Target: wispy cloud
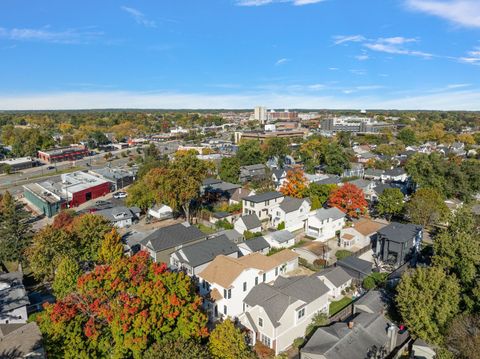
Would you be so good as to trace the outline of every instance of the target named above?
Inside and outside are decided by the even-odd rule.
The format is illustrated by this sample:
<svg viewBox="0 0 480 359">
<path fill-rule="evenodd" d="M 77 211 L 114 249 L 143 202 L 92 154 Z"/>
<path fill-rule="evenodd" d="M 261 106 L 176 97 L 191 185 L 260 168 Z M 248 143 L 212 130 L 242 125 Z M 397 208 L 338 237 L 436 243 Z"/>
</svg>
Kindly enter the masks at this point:
<svg viewBox="0 0 480 359">
<path fill-rule="evenodd" d="M 59 31 L 54 30 L 47 26 L 40 28 L 13 28 L 9 29 L 0 27 L 0 38 L 16 41 L 32 41 L 63 44 L 83 44 L 91 42 L 98 39 L 99 37 L 103 36 L 103 32 L 77 29 L 70 29 Z"/>
<path fill-rule="evenodd" d="M 239 6 L 245 6 L 249 7 L 262 6 L 275 3 L 290 3 L 295 6 L 301 6 L 314 4 L 322 2 L 327 0 L 237 0 L 236 3 Z"/>
<path fill-rule="evenodd" d="M 277 66 L 285 64 L 291 61 L 290 59 L 286 58 L 282 58 L 280 59 L 275 62 L 275 66 Z"/>
<path fill-rule="evenodd" d="M 360 61 L 365 61 L 369 59 L 369 55 L 365 54 L 363 54 L 355 56 L 356 59 Z"/>
<path fill-rule="evenodd" d="M 408 8 L 445 19 L 456 24 L 467 27 L 480 27 L 480 0 L 406 0 L 405 2 Z"/>
<path fill-rule="evenodd" d="M 138 10 L 134 8 L 123 6 L 121 6 L 121 9 L 131 15 L 131 16 L 137 23 L 146 27 L 156 28 L 156 24 L 154 20 L 150 20 L 145 16 L 145 14 Z"/>
<path fill-rule="evenodd" d="M 334 43 L 337 45 L 350 42 L 362 42 L 366 40 L 366 38 L 362 35 L 346 35 L 348 36 L 342 35 L 336 35 L 338 36 L 334 36 Z"/>
<path fill-rule="evenodd" d="M 476 65 L 480 65 L 480 46 L 479 48 L 475 48 L 474 50 L 468 52 L 466 56 L 458 58 L 459 61 L 465 63 Z"/>
</svg>

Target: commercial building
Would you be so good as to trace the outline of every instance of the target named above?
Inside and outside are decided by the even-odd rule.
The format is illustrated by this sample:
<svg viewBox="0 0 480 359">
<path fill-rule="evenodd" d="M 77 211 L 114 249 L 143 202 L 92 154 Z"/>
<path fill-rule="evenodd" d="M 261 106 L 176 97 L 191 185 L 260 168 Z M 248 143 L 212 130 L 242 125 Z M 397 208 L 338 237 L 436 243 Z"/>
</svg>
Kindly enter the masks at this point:
<svg viewBox="0 0 480 359">
<path fill-rule="evenodd" d="M 235 142 L 237 145 L 240 141 L 245 140 L 256 140 L 263 144 L 267 139 L 275 137 L 282 138 L 304 138 L 308 132 L 307 130 L 295 129 L 296 130 L 274 131 L 253 131 L 239 132 L 235 132 Z"/>
<path fill-rule="evenodd" d="M 321 130 L 328 132 L 337 132 L 366 133 L 379 133 L 385 129 L 389 129 L 393 127 L 393 125 L 385 122 L 380 122 L 375 120 L 371 118 L 361 117 L 357 117 L 354 116 L 350 117 L 345 117 L 331 118 L 325 119 L 321 121 Z"/>
<path fill-rule="evenodd" d="M 110 182 L 114 185 L 114 190 L 118 190 L 127 186 L 133 183 L 136 177 L 136 170 L 134 169 L 113 168 L 109 167 L 105 167 L 97 169 L 91 170 L 90 169 L 89 173 L 100 178 Z"/>
<path fill-rule="evenodd" d="M 265 107 L 257 106 L 259 107 L 255 107 L 254 112 L 254 120 L 256 120 L 263 124 L 267 121 L 267 111 Z"/>
<path fill-rule="evenodd" d="M 89 155 L 90 153 L 86 146 L 71 146 L 69 147 L 58 148 L 54 149 L 45 151 L 38 151 L 37 155 L 39 159 L 47 163 L 52 163 L 66 161 L 70 161 L 77 160 Z"/>
<path fill-rule="evenodd" d="M 286 109 L 283 111 L 278 111 L 271 109 L 267 114 L 267 120 L 270 121 L 278 121 L 276 120 L 286 121 L 297 120 L 298 118 L 298 112 L 290 112 L 290 111 Z"/>
<path fill-rule="evenodd" d="M 49 186 L 43 186 L 39 183 L 32 183 L 23 186 L 25 199 L 33 206 L 35 211 L 48 217 L 51 217 L 55 215 L 65 206 L 65 202 L 61 196 L 55 192 L 52 188 L 48 189 Z"/>
<path fill-rule="evenodd" d="M 0 166 L 5 165 L 10 166 L 11 170 L 13 171 L 17 171 L 34 167 L 38 164 L 38 162 L 35 158 L 29 157 L 23 157 L 19 158 L 5 159 L 0 161 Z"/>
</svg>

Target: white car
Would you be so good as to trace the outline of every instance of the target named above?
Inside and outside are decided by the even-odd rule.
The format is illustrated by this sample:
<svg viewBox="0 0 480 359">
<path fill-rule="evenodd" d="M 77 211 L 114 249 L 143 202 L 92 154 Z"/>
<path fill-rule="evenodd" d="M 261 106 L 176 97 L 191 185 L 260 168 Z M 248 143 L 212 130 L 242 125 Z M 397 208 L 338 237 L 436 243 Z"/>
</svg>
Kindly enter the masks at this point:
<svg viewBox="0 0 480 359">
<path fill-rule="evenodd" d="M 125 198 L 129 195 L 125 192 L 118 192 L 113 195 L 113 197 L 116 199 Z"/>
</svg>

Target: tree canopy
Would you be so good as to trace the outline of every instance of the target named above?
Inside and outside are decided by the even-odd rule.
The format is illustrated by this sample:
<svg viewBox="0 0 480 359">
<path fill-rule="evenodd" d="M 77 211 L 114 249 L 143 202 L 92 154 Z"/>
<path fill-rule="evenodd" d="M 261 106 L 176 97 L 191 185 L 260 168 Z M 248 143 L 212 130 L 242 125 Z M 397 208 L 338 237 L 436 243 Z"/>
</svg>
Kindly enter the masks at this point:
<svg viewBox="0 0 480 359">
<path fill-rule="evenodd" d="M 350 183 L 345 183 L 343 186 L 339 187 L 330 194 L 328 203 L 331 207 L 335 207 L 339 209 L 346 214 L 351 217 L 358 218 L 362 214 L 366 213 L 368 205 L 363 192 L 361 189 Z"/>
<path fill-rule="evenodd" d="M 284 195 L 296 198 L 303 198 L 305 194 L 307 187 L 307 180 L 302 169 L 299 167 L 295 167 L 287 172 L 286 178 L 279 191 Z"/>
</svg>

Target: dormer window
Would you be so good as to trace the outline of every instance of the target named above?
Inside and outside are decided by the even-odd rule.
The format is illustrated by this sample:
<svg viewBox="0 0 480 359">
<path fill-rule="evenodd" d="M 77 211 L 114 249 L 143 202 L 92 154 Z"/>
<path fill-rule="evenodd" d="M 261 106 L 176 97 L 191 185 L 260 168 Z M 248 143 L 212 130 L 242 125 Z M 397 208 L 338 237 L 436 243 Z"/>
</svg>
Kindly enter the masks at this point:
<svg viewBox="0 0 480 359">
<path fill-rule="evenodd" d="M 298 311 L 297 312 L 297 319 L 299 320 L 305 316 L 305 308 L 303 308 Z"/>
</svg>

